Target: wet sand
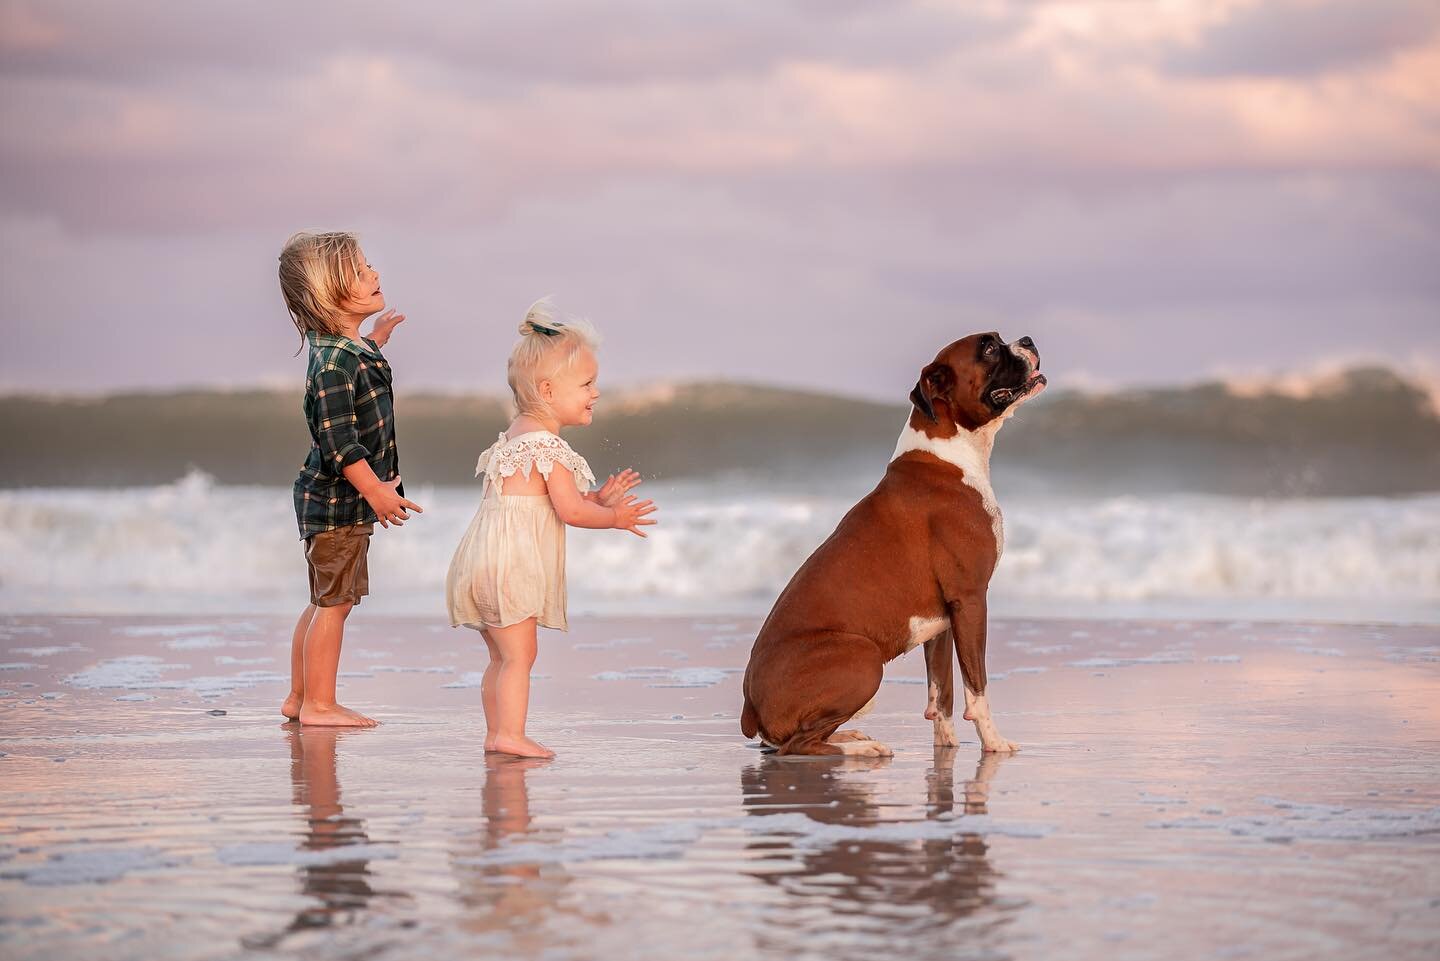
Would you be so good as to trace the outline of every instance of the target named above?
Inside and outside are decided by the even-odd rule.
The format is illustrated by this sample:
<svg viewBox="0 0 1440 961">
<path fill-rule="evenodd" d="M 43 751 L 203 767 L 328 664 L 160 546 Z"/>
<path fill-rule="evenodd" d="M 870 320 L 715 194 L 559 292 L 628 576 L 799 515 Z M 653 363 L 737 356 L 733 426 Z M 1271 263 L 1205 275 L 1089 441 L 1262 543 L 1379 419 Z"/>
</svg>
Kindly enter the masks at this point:
<svg viewBox="0 0 1440 961">
<path fill-rule="evenodd" d="M 896 749 L 894 759 L 843 762 L 768 758 L 737 733 L 738 685 L 755 619 L 581 619 L 569 635 L 545 632 L 536 672 L 531 733 L 561 752 L 550 763 L 484 757 L 477 682 L 485 660 L 478 636 L 422 621 L 372 617 L 356 614 L 342 663 L 342 699 L 384 721 L 375 731 L 300 730 L 274 713 L 288 688 L 288 623 L 276 618 L 0 618 L 0 954 L 7 958 L 712 958 L 963 959 L 1320 958 L 1433 959 L 1440 950 L 1440 629 L 1430 628 L 1186 622 L 995 622 L 990 641 L 993 702 L 1000 731 L 1024 746 L 1019 756 L 983 759 L 968 724 L 959 749 L 933 749 L 918 651 L 891 665 L 876 711 L 861 726 Z"/>
</svg>

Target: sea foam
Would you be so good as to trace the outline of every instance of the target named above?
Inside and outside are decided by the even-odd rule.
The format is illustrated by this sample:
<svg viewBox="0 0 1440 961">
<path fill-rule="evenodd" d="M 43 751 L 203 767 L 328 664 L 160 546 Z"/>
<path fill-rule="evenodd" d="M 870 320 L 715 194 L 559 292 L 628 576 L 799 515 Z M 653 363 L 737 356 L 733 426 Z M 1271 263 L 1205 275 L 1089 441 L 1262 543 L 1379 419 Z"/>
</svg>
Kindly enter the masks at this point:
<svg viewBox="0 0 1440 961">
<path fill-rule="evenodd" d="M 1104 612 L 1156 614 L 1236 609 L 1265 616 L 1404 621 L 1440 618 L 1440 497 L 1264 500 L 1194 495 L 1095 497 L 1011 494 L 999 487 L 1008 545 L 990 588 L 994 614 Z M 225 487 L 193 474 L 177 484 L 135 489 L 6 491 L 0 494 L 0 509 L 15 520 L 0 531 L 0 611 L 77 609 L 121 613 L 249 611 L 294 614 L 306 601 L 304 559 L 295 534 L 289 488 Z M 570 599 L 573 613 L 764 613 L 801 563 L 826 538 L 865 485 L 844 496 L 740 487 L 718 481 L 648 485 L 661 507 L 660 522 L 646 541 L 606 531 L 569 532 Z M 445 566 L 479 499 L 474 488 L 434 488 L 410 493 L 428 508 L 400 533 L 376 530 L 370 562 L 386 583 L 365 605 L 378 613 L 443 613 Z M 126 628 L 128 636 L 161 638 L 179 649 L 238 644 L 213 626 L 159 624 Z M 746 632 L 733 622 L 706 622 L 716 642 L 738 642 Z"/>
</svg>

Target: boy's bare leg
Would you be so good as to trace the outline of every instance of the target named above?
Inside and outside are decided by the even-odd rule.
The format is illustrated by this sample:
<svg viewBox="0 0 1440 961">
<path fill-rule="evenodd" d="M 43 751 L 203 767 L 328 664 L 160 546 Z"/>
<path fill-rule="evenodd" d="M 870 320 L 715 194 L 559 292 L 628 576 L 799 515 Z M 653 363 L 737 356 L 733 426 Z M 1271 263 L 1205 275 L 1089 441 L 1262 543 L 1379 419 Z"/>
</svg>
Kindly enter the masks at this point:
<svg viewBox="0 0 1440 961">
<path fill-rule="evenodd" d="M 486 725 L 485 751 L 494 751 L 493 739 L 497 732 L 498 714 L 496 703 L 496 688 L 501 662 L 501 653 L 489 633 L 489 628 L 481 631 L 489 653 L 489 662 L 482 677 L 481 692 L 482 704 Z"/>
<path fill-rule="evenodd" d="M 304 698 L 299 717 L 300 724 L 354 727 L 374 727 L 376 721 L 342 706 L 336 702 L 336 679 L 345 623 L 353 604 L 343 603 L 335 606 L 318 608 L 311 622 L 305 641 L 303 664 L 304 672 Z"/>
<path fill-rule="evenodd" d="M 291 669 L 291 691 L 282 706 L 282 715 L 292 720 L 298 720 L 304 699 L 304 653 L 305 639 L 317 608 L 312 604 L 305 608 L 296 624 L 292 638 Z"/>
<path fill-rule="evenodd" d="M 509 627 L 488 629 L 500 657 L 500 666 L 496 676 L 495 727 L 486 738 L 492 751 L 526 757 L 554 757 L 554 752 L 525 735 L 531 671 L 537 653 L 536 620 L 531 618 Z"/>
</svg>

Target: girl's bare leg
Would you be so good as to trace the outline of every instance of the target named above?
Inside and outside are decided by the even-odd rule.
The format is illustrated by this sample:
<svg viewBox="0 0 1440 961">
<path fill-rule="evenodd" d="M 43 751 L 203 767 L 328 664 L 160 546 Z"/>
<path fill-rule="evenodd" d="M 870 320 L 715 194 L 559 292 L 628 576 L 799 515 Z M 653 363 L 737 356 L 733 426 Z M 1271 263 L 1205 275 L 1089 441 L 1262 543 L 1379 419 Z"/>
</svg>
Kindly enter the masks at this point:
<svg viewBox="0 0 1440 961">
<path fill-rule="evenodd" d="M 309 627 L 317 609 L 313 604 L 306 607 L 296 623 L 292 637 L 291 670 L 292 688 L 282 707 L 282 715 L 292 720 L 298 720 L 304 700 L 304 646 Z"/>
<path fill-rule="evenodd" d="M 525 757 L 553 757 L 554 752 L 527 737 L 525 733 L 530 683 L 530 672 L 537 654 L 536 620 L 531 618 L 517 624 L 501 628 L 488 628 L 490 637 L 500 655 L 500 666 L 496 677 L 495 726 L 486 739 L 494 745 L 489 750 Z"/>
<path fill-rule="evenodd" d="M 493 738 L 497 732 L 498 712 L 496 705 L 496 688 L 501 662 L 501 655 L 487 628 L 482 633 L 488 650 L 489 662 L 482 676 L 481 692 L 482 704 L 486 726 L 485 748 L 487 752 L 494 750 Z"/>
</svg>

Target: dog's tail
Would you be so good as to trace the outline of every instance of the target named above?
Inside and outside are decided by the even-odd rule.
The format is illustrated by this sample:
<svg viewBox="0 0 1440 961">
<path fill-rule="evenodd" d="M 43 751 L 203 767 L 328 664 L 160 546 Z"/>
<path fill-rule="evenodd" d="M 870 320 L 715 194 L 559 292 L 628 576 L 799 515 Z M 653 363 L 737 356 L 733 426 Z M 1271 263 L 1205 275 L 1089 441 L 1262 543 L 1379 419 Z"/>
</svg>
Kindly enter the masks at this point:
<svg viewBox="0 0 1440 961">
<path fill-rule="evenodd" d="M 741 730 L 745 737 L 750 738 L 755 737 L 758 731 L 758 720 L 755 710 L 748 697 L 745 697 L 740 720 Z"/>
</svg>

